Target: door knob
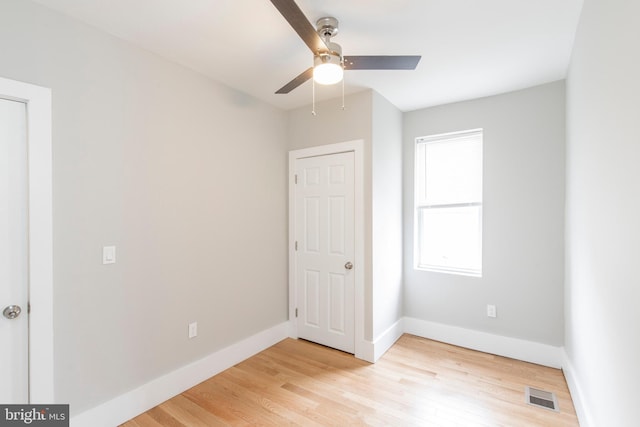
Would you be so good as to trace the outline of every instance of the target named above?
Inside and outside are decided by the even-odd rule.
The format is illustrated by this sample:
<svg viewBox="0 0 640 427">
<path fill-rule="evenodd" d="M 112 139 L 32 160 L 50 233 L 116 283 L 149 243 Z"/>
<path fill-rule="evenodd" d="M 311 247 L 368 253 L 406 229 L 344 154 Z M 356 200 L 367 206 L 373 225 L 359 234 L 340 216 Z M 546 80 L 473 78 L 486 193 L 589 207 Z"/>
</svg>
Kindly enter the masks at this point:
<svg viewBox="0 0 640 427">
<path fill-rule="evenodd" d="M 345 265 L 345 269 L 350 270 L 354 267 L 353 266 L 352 262 L 347 262 Z"/>
<path fill-rule="evenodd" d="M 6 318 L 11 320 L 16 318 L 20 315 L 21 311 L 21 307 L 17 305 L 11 305 L 6 307 L 3 311 L 3 316 Z"/>
</svg>

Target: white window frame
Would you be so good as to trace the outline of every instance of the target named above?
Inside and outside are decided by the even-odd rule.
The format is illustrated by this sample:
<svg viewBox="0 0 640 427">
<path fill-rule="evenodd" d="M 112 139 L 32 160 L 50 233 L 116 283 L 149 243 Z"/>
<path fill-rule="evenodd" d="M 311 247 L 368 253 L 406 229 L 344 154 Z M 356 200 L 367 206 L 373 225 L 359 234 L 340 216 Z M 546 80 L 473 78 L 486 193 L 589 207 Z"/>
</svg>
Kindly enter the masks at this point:
<svg viewBox="0 0 640 427">
<path fill-rule="evenodd" d="M 418 155 L 419 144 L 440 143 L 451 142 L 462 138 L 479 137 L 479 141 L 481 153 L 481 164 L 483 153 L 483 128 L 456 132 L 446 133 L 415 138 L 414 157 L 415 162 L 414 167 L 414 269 L 419 270 L 464 275 L 478 277 L 482 277 L 482 215 L 483 207 L 482 194 L 480 201 L 471 201 L 467 203 L 439 204 L 434 204 L 420 203 L 419 190 L 420 192 L 419 178 L 424 179 L 424 175 L 419 172 L 425 170 L 424 166 L 419 164 L 421 160 Z M 421 211 L 426 209 L 459 208 L 464 207 L 478 207 L 478 222 L 479 226 L 478 235 L 478 249 L 480 265 L 479 269 L 438 265 L 420 264 L 421 254 L 421 233 L 423 228 Z M 479 180 L 483 180 L 483 168 L 481 167 Z"/>
</svg>

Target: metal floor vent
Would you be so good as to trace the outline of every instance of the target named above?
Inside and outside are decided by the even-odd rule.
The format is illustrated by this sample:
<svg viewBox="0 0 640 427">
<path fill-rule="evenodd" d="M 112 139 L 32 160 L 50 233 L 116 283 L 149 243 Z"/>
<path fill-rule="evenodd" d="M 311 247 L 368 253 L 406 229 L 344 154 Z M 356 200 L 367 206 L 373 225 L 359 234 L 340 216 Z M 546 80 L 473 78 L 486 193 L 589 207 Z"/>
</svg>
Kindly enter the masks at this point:
<svg viewBox="0 0 640 427">
<path fill-rule="evenodd" d="M 559 409 L 557 399 L 554 393 L 534 388 L 527 386 L 525 389 L 525 395 L 526 403 L 535 406 L 554 411 L 559 412 Z"/>
</svg>

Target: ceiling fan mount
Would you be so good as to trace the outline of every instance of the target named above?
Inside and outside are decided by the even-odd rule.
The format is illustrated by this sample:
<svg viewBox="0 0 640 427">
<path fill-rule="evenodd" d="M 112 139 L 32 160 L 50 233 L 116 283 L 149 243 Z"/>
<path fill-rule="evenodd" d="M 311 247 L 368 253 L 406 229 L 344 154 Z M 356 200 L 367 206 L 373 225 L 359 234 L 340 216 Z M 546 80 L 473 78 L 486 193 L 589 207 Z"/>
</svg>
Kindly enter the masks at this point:
<svg viewBox="0 0 640 427">
<path fill-rule="evenodd" d="M 317 20 L 315 29 L 298 6 L 294 0 L 271 0 L 272 3 L 292 27 L 313 53 L 314 66 L 304 71 L 276 92 L 276 94 L 286 94 L 313 77 L 317 81 L 318 70 L 319 66 L 328 65 L 339 66 L 339 78 L 327 80 L 324 84 L 334 84 L 342 79 L 342 71 L 351 70 L 414 70 L 422 57 L 417 55 L 407 56 L 343 56 L 341 45 L 330 41 L 339 33 L 338 19 L 331 17 L 323 17 Z"/>
<path fill-rule="evenodd" d="M 316 30 L 319 35 L 324 38 L 329 38 L 333 37 L 337 35 L 339 31 L 339 23 L 337 19 L 333 17 L 325 17 L 319 18 L 316 22 Z"/>
<path fill-rule="evenodd" d="M 331 38 L 337 35 L 339 31 L 339 23 L 337 19 L 333 17 L 324 17 L 316 20 L 316 31 L 321 38 L 326 48 L 315 54 L 314 58 L 321 57 L 323 63 L 329 61 L 328 57 L 336 55 L 340 57 L 340 61 L 342 61 L 342 48 L 338 43 L 331 42 Z"/>
</svg>

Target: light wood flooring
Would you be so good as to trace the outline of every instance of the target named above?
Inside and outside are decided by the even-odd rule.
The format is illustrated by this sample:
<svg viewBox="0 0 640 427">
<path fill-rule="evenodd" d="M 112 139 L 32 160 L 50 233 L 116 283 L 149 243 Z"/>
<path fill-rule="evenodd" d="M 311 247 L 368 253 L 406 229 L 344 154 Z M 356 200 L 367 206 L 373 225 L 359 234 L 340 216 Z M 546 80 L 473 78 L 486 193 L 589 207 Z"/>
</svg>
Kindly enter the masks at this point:
<svg viewBox="0 0 640 427">
<path fill-rule="evenodd" d="M 354 426 L 358 425 L 389 426 L 577 426 L 578 422 L 563 374 L 559 370 L 466 349 L 409 335 L 403 335 L 389 351 L 375 364 L 370 364 L 345 353 L 301 340 L 287 339 L 125 423 L 123 427 L 256 425 L 273 426 L 295 425 L 306 426 Z M 525 404 L 524 390 L 527 385 L 556 393 L 561 411 L 559 413 Z"/>
</svg>

